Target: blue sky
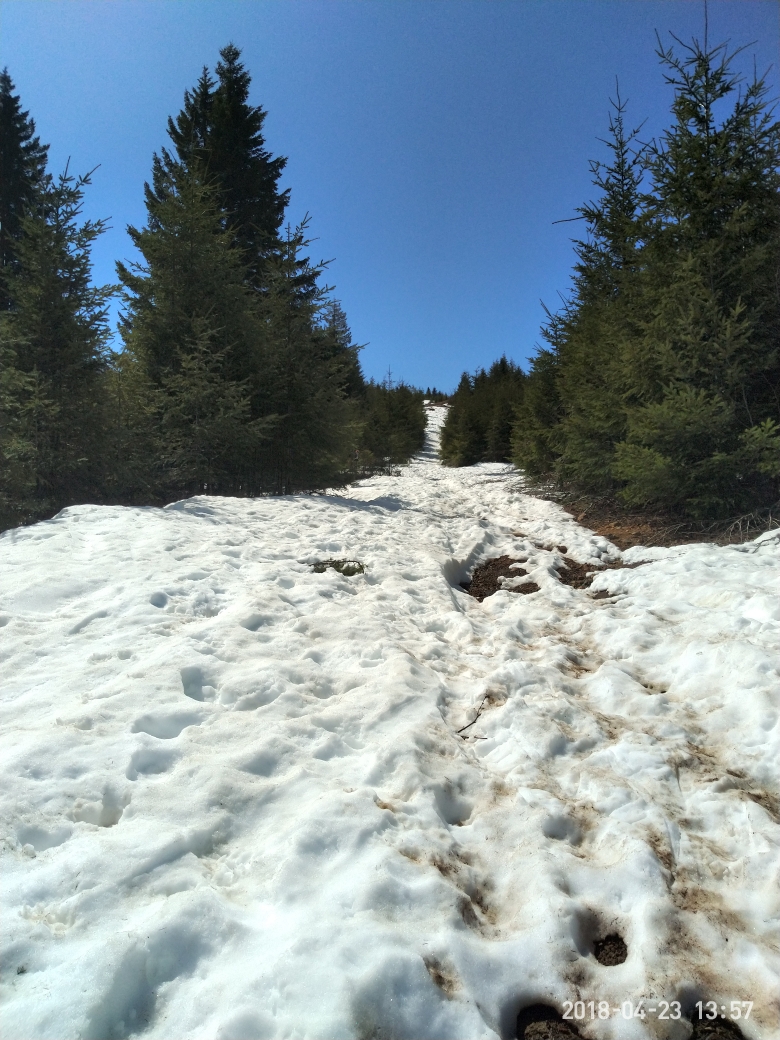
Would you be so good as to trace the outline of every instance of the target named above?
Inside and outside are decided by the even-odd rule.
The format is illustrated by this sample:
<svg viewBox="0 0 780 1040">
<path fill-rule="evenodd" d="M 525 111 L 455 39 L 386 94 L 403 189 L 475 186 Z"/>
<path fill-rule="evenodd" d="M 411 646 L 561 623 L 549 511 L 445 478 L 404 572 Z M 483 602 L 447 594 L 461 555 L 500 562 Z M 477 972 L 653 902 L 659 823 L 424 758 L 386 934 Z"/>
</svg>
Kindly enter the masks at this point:
<svg viewBox="0 0 780 1040">
<path fill-rule="evenodd" d="M 554 310 L 568 285 L 573 257 L 570 239 L 577 224 L 554 224 L 592 196 L 587 159 L 599 157 L 616 75 L 633 123 L 647 119 L 643 136 L 654 136 L 667 124 L 670 96 L 654 53 L 656 28 L 667 42 L 670 29 L 684 39 L 703 35 L 704 5 L 700 0 L 0 0 L 0 55 L 50 151 L 52 168 L 83 172 L 99 164 L 84 209 L 89 216 L 111 217 L 112 228 L 94 249 L 95 281 L 114 281 L 113 261 L 134 256 L 124 227 L 145 222 L 142 186 L 149 175 L 152 153 L 166 143 L 165 126 L 205 64 L 214 67 L 220 47 L 235 42 L 253 78 L 252 101 L 267 109 L 267 147 L 289 159 L 282 185 L 293 190 L 289 216 L 294 223 L 309 211 L 316 258 L 335 258 L 329 273 L 358 342 L 368 342 L 362 357 L 365 373 L 380 379 L 387 371 L 416 385 L 453 389 L 462 371 L 488 364 L 503 353 L 524 365 L 539 340 L 543 301 Z M 741 68 L 764 70 L 777 60 L 780 42 L 780 7 L 775 0 L 709 0 L 709 41 L 757 42 L 740 60 Z M 778 93 L 777 68 L 770 73 L 773 96 Z"/>
</svg>

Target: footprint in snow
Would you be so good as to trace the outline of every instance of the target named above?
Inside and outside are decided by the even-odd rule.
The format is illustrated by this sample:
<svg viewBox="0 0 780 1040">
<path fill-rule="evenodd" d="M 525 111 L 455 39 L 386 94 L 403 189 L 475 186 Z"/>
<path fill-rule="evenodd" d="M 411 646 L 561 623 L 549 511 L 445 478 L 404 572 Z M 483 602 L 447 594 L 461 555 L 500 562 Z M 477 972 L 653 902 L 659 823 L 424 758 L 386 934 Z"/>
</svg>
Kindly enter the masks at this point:
<svg viewBox="0 0 780 1040">
<path fill-rule="evenodd" d="M 131 728 L 131 732 L 144 732 L 159 739 L 171 739 L 177 737 L 187 727 L 200 725 L 203 721 L 203 715 L 193 712 L 179 712 L 167 715 L 148 714 L 136 719 Z"/>
<path fill-rule="evenodd" d="M 190 666 L 181 668 L 180 673 L 184 695 L 194 700 L 202 702 L 215 699 L 217 692 L 213 686 L 205 684 L 204 676 L 201 668 L 197 666 Z"/>
<path fill-rule="evenodd" d="M 160 748 L 141 748 L 133 753 L 125 774 L 128 780 L 137 781 L 139 774 L 152 775 L 167 772 L 176 761 L 178 757 L 174 752 Z"/>
</svg>

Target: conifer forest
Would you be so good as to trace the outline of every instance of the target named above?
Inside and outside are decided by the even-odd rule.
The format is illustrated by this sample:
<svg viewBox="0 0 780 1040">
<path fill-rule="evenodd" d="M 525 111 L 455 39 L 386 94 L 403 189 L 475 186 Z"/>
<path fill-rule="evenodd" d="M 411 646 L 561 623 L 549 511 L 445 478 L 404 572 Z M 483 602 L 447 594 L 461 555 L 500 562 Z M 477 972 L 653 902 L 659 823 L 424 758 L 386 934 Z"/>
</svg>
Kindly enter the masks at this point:
<svg viewBox="0 0 780 1040">
<path fill-rule="evenodd" d="M 85 502 L 158 504 L 198 492 L 248 496 L 328 488 L 406 460 L 423 445 L 425 421 L 422 390 L 365 379 L 344 310 L 326 282 L 326 264 L 311 260 L 307 218 L 297 227 L 284 220 L 290 194 L 278 186 L 287 160 L 268 152 L 263 134 L 265 110 L 249 102 L 250 76 L 232 43 L 184 96 L 182 111 L 167 121 L 168 144 L 152 157 L 150 182 L 145 185 L 146 224 L 126 229 L 140 259 L 116 264 L 117 285 L 92 284 L 90 251 L 105 222 L 81 218 L 91 173 L 49 170 L 46 151 L 6 69 L 0 83 L 0 529 L 52 515 L 63 506 Z M 442 459 L 448 466 L 509 460 L 533 479 L 577 488 L 632 508 L 657 508 L 702 522 L 773 508 L 780 496 L 780 134 L 764 79 L 741 80 L 728 46 L 659 42 L 657 54 L 671 102 L 669 126 L 659 137 L 646 141 L 616 86 L 606 140 L 610 159 L 590 162 L 596 199 L 579 207 L 572 285 L 560 308 L 548 312 L 540 347 L 526 372 L 505 357 L 473 375 L 464 373 L 451 401 L 441 440 Z M 121 300 L 120 340 L 111 334 L 109 304 Z"/>
<path fill-rule="evenodd" d="M 158 504 L 195 493 L 253 495 L 325 488 L 404 461 L 421 447 L 425 422 L 422 393 L 403 384 L 366 382 L 344 310 L 325 282 L 325 264 L 311 261 L 306 220 L 295 228 L 284 221 L 290 194 L 278 185 L 287 160 L 267 151 L 263 134 L 265 110 L 249 103 L 250 76 L 233 44 L 222 49 L 214 75 L 205 69 L 194 88 L 186 91 L 182 110 L 168 121 L 169 144 L 153 156 L 150 182 L 144 186 L 147 224 L 127 231 L 141 258 L 135 264 L 117 263 L 118 285 L 92 285 L 90 250 L 105 222 L 80 219 L 91 175 L 47 170 L 47 146 L 41 142 L 6 69 L 0 79 L 0 529 L 50 516 L 66 505 L 82 503 Z M 118 294 L 121 300 L 120 349 L 113 349 L 108 303 Z"/>
<path fill-rule="evenodd" d="M 443 461 L 458 466 L 481 460 L 510 460 L 532 477 L 614 497 L 628 507 L 657 508 L 699 521 L 712 521 L 776 506 L 780 491 L 780 129 L 763 79 L 741 82 L 726 45 L 709 48 L 677 41 L 668 49 L 658 44 L 658 57 L 672 98 L 670 127 L 657 139 L 645 142 L 629 120 L 626 104 L 616 91 L 606 139 L 610 160 L 590 163 L 597 199 L 578 208 L 585 234 L 575 241 L 576 260 L 571 291 L 560 310 L 550 312 L 542 333 L 545 342 L 525 375 L 504 359 L 474 376 L 465 373 L 454 395 L 442 436 Z"/>
</svg>

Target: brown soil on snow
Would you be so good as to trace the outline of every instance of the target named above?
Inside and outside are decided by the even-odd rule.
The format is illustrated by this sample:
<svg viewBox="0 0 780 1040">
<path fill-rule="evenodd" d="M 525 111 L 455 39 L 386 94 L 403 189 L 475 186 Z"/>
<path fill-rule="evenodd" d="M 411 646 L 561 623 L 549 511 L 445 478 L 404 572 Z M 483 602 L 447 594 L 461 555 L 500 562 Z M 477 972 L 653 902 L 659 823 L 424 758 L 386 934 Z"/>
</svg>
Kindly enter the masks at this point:
<svg viewBox="0 0 780 1040">
<path fill-rule="evenodd" d="M 597 961 L 603 965 L 608 966 L 615 966 L 624 962 L 627 957 L 627 947 L 622 937 L 616 934 L 612 934 L 594 943 L 594 955 Z"/>
<path fill-rule="evenodd" d="M 515 587 L 506 588 L 500 580 L 502 578 L 516 578 L 528 574 L 521 566 L 512 566 L 527 562 L 525 558 L 515 559 L 508 556 L 502 556 L 491 560 L 475 568 L 470 581 L 461 583 L 461 588 L 480 602 L 501 589 L 508 591 L 527 594 L 539 591 L 539 586 L 534 582 L 530 580 Z"/>
<path fill-rule="evenodd" d="M 536 1004 L 522 1009 L 518 1014 L 516 1035 L 519 1040 L 570 1040 L 582 1036 L 572 1023 L 563 1019 L 559 1013 L 553 1008 L 542 1004 Z"/>
</svg>

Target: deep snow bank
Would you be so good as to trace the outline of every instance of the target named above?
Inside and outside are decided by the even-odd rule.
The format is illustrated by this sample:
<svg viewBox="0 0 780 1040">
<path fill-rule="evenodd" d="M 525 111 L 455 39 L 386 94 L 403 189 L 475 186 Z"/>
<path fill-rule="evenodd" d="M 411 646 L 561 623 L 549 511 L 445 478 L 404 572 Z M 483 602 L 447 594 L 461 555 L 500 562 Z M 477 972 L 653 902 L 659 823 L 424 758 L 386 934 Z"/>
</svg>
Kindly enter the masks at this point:
<svg viewBox="0 0 780 1040">
<path fill-rule="evenodd" d="M 247 500 L 198 498 L 160 509 L 73 507 L 48 522 L 0 536 L 0 668 L 2 672 L 2 1038 L 356 1038 L 512 1037 L 518 1008 L 532 1002 L 674 1000 L 754 1001 L 745 1036 L 779 1037 L 778 647 L 780 643 L 780 542 L 774 534 L 737 548 L 700 546 L 628 551 L 623 559 L 643 566 L 600 573 L 592 587 L 613 593 L 603 601 L 559 583 L 553 565 L 560 544 L 579 562 L 618 559 L 621 553 L 549 503 L 523 495 L 515 472 L 499 464 L 449 471 L 436 465 L 436 410 L 426 452 L 398 476 L 365 481 L 343 495 Z M 506 553 L 522 557 L 540 591 L 528 597 L 501 591 L 480 605 L 457 587 L 477 561 Z M 688 1035 L 682 1023 L 611 1015 L 580 1024 L 585 1036 L 621 1038 Z M 593 958 L 593 940 L 614 931 L 626 938 L 628 958 L 605 968 Z M 365 574 L 313 573 L 314 561 L 347 556 L 366 563 Z"/>
</svg>

